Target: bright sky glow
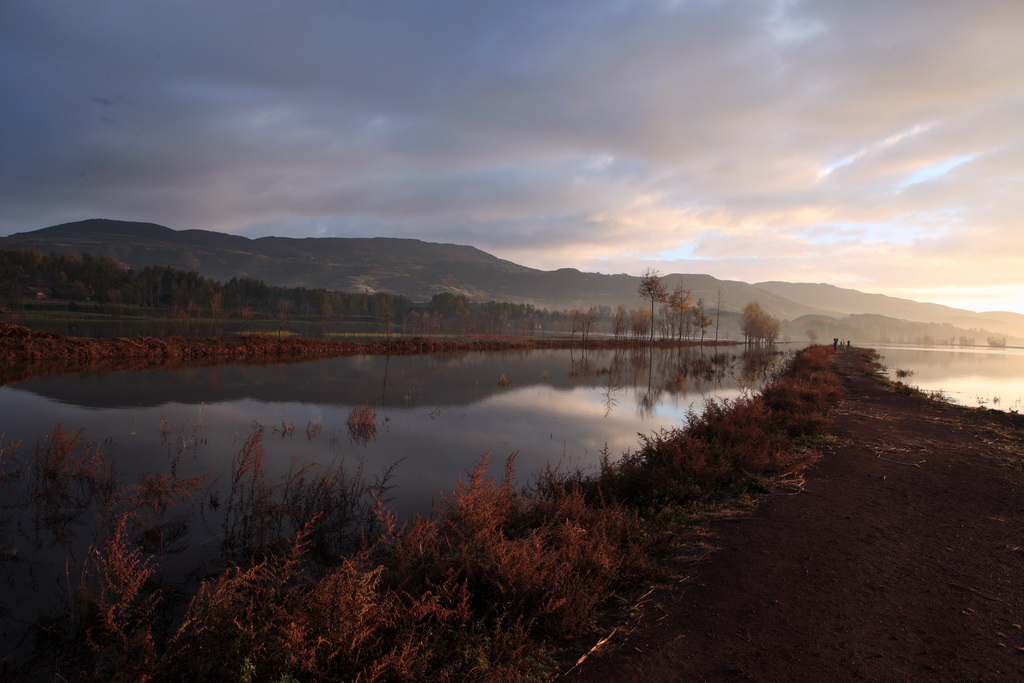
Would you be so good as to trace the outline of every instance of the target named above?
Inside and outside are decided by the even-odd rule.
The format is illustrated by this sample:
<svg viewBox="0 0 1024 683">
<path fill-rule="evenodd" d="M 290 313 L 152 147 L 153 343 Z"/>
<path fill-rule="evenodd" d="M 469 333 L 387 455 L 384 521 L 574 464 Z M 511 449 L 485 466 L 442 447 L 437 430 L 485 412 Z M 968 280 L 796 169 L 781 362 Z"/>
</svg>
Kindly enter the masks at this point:
<svg viewBox="0 0 1024 683">
<path fill-rule="evenodd" d="M 651 2 L 647 0 L 409 0 L 285 3 L 267 0 L 13 1 L 0 4 L 0 206 L 0 236 L 93 217 L 151 221 L 177 229 L 209 229 L 251 236 L 394 236 L 467 244 L 530 267 L 638 274 L 647 267 L 746 281 L 811 281 L 982 310 L 1024 310 L 1024 4 L 1018 0 L 760 0 Z"/>
</svg>

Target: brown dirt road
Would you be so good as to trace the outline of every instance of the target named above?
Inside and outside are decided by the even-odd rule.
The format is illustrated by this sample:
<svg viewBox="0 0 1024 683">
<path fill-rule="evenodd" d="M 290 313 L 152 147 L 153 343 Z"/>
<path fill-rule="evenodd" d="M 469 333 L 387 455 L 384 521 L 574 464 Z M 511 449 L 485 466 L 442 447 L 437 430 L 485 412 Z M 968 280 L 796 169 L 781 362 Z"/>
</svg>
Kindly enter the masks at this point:
<svg viewBox="0 0 1024 683">
<path fill-rule="evenodd" d="M 651 595 L 636 626 L 618 630 L 609 643 L 563 677 L 571 681 L 708 681 L 803 682 L 850 681 L 913 682 L 1024 681 L 1024 416 L 955 406 L 893 391 L 863 372 L 868 366 L 862 352 L 834 354 L 833 369 L 843 377 L 847 392 L 835 419 L 832 442 L 806 474 L 803 490 L 772 493 L 748 517 L 712 523 L 713 542 L 719 549 L 690 570 L 691 580 Z"/>
</svg>

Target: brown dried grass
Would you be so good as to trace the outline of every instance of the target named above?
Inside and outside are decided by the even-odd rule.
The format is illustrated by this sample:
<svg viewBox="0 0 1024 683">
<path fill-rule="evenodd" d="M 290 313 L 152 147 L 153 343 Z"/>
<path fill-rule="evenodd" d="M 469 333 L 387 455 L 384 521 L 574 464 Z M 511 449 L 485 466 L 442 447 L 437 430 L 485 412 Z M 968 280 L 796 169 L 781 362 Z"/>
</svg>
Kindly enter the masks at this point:
<svg viewBox="0 0 1024 683">
<path fill-rule="evenodd" d="M 641 448 L 613 463 L 605 461 L 600 476 L 590 485 L 591 495 L 596 491 L 650 514 L 662 505 L 698 507 L 726 498 L 766 492 L 769 488 L 766 479 L 804 465 L 814 457 L 812 447 L 816 439 L 822 438 L 830 422 L 830 413 L 842 394 L 840 380 L 828 370 L 829 356 L 826 346 L 814 346 L 801 351 L 770 381 L 760 395 L 749 394 L 733 400 L 706 402 L 702 413 L 691 413 L 686 427 L 661 431 L 649 437 L 641 436 Z"/>
</svg>

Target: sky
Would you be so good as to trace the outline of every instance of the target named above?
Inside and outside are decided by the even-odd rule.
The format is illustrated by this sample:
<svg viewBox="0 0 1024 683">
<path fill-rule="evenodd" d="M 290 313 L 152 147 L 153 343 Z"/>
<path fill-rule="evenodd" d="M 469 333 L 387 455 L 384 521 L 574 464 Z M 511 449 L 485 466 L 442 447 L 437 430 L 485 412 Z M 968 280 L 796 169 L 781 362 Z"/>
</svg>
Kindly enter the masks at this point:
<svg viewBox="0 0 1024 683">
<path fill-rule="evenodd" d="M 745 281 L 817 282 L 976 310 L 1024 311 L 1024 6 L 1021 0 L 344 0 L 294 2 L 255 0 L 4 0 L 0 10 L 0 236 L 88 218 L 148 221 L 176 229 L 205 229 L 254 237 L 401 237 L 469 245 L 529 267 L 638 275 L 646 268 Z"/>
</svg>

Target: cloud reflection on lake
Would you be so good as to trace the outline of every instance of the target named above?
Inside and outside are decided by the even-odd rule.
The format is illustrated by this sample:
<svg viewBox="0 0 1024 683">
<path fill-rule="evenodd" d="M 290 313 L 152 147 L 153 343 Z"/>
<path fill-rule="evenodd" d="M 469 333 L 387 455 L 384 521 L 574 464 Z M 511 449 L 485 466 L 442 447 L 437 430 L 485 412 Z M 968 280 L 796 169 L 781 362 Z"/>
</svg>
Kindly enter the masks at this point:
<svg viewBox="0 0 1024 683">
<path fill-rule="evenodd" d="M 222 485 L 233 456 L 258 424 L 264 427 L 269 474 L 281 475 L 292 461 L 328 463 L 340 460 L 353 469 L 362 460 L 370 478 L 397 462 L 393 505 L 401 516 L 429 511 L 431 501 L 489 452 L 493 471 L 500 474 L 505 458 L 515 452 L 521 482 L 548 466 L 567 471 L 596 467 L 604 449 L 614 458 L 637 446 L 637 436 L 683 424 L 688 411 L 707 397 L 734 397 L 741 391 L 735 377 L 744 373 L 737 347 L 722 347 L 718 363 L 712 363 L 716 349 L 564 351 L 528 351 L 395 357 L 367 356 L 265 366 L 229 365 L 181 369 L 51 375 L 0 388 L 1 430 L 8 441 L 22 437 L 27 445 L 59 424 L 69 429 L 84 428 L 90 440 L 110 439 L 106 449 L 117 456 L 124 473 L 161 472 L 172 466 L 179 477 L 214 472 L 213 488 Z M 345 422 L 352 408 L 365 403 L 376 412 L 375 432 L 366 439 L 353 439 Z M 499 385 L 500 376 L 508 377 L 509 386 Z"/>
</svg>

